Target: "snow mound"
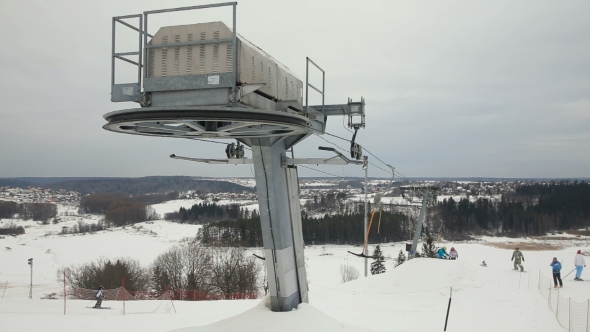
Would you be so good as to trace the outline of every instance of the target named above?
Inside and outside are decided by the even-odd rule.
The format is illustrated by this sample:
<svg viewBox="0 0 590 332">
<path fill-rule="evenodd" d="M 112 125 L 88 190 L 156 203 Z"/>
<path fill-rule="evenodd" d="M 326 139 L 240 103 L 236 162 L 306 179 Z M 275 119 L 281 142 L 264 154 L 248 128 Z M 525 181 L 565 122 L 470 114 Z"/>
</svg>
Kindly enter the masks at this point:
<svg viewBox="0 0 590 332">
<path fill-rule="evenodd" d="M 302 303 L 297 308 L 290 312 L 277 313 L 270 310 L 270 299 L 268 296 L 255 307 L 236 316 L 225 319 L 206 326 L 200 326 L 171 330 L 175 332 L 230 332 L 234 331 L 247 332 L 269 332 L 280 331 L 284 332 L 313 331 L 348 331 L 352 332 L 375 331 L 357 327 L 339 322 L 323 313 L 310 304 Z"/>
</svg>

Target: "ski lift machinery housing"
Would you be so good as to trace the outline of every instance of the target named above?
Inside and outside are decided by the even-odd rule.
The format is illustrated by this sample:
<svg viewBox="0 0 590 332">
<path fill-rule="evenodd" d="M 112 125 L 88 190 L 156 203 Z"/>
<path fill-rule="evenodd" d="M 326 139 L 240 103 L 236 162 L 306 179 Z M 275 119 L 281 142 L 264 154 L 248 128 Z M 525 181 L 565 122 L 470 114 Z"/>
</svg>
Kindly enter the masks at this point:
<svg viewBox="0 0 590 332">
<path fill-rule="evenodd" d="M 337 156 L 329 158 L 286 158 L 286 150 L 311 134 L 324 134 L 328 115 L 349 116 L 349 126 L 364 127 L 365 111 L 363 98 L 359 103 L 350 100 L 345 104 L 325 105 L 325 71 L 307 57 L 305 92 L 305 105 L 303 101 L 303 84 L 288 68 L 237 33 L 236 14 L 237 1 L 216 4 L 146 11 L 141 14 L 112 17 L 111 102 L 136 102 L 140 107 L 111 112 L 103 115 L 107 123 L 102 127 L 109 131 L 138 135 L 194 139 L 236 139 L 239 147 L 232 146 L 225 149 L 228 159 L 189 158 L 172 155 L 172 158 L 211 163 L 242 164 L 250 163 L 254 165 L 271 301 L 272 311 L 290 311 L 302 302 L 308 302 L 298 186 L 297 164 L 358 164 L 359 154 L 352 154 L 354 161 L 328 147 L 319 150 L 336 152 Z M 157 27 L 148 26 L 148 18 L 156 14 L 206 9 L 216 7 L 230 7 L 233 11 L 233 19 L 231 27 L 219 22 Z M 116 40 L 118 29 L 131 29 L 137 33 L 137 51 L 118 53 Z M 117 82 L 118 65 L 124 62 L 136 66 L 137 76 L 135 82 Z M 310 68 L 322 72 L 321 88 L 308 82 Z M 322 105 L 307 105 L 309 88 L 321 94 Z M 252 148 L 252 159 L 245 158 L 240 151 L 241 143 Z M 354 122 L 352 117 L 361 119 L 361 123 Z M 153 35 L 148 32 L 158 29 Z"/>
</svg>

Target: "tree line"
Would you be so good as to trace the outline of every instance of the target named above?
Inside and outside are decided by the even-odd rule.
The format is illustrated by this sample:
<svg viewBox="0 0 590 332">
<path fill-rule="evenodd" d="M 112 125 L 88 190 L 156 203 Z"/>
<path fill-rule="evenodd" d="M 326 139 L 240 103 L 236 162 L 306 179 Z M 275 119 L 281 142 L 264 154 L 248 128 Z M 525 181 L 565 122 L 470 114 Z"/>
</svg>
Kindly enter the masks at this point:
<svg viewBox="0 0 590 332">
<path fill-rule="evenodd" d="M 220 205 L 216 203 L 201 203 L 192 205 L 189 209 L 181 207 L 178 212 L 166 213 L 164 218 L 169 221 L 173 221 L 183 223 L 196 224 L 200 224 L 213 221 L 226 220 L 248 219 L 257 215 L 256 210 L 251 212 L 237 204 Z"/>
<path fill-rule="evenodd" d="M 154 209 L 136 197 L 131 197 L 123 193 L 98 193 L 87 195 L 82 197 L 80 203 L 80 212 L 91 214 L 104 214 L 106 224 L 117 226 L 122 226 L 150 220 L 154 220 L 159 218 Z"/>
<path fill-rule="evenodd" d="M 0 201 L 0 218 L 13 218 L 17 213 L 23 220 L 30 220 L 48 222 L 51 218 L 55 218 L 57 215 L 57 205 L 52 203 L 18 203 L 10 201 Z"/>
<path fill-rule="evenodd" d="M 79 265 L 73 265 L 66 269 L 66 277 L 69 284 L 78 288 L 95 289 L 100 285 L 107 289 L 115 289 L 121 287 L 124 278 L 126 290 L 133 292 L 194 291 L 210 295 L 220 295 L 224 298 L 236 293 L 247 294 L 251 297 L 256 297 L 264 286 L 261 274 L 262 268 L 255 258 L 247 254 L 244 248 L 235 247 L 231 248 L 213 247 L 206 247 L 193 239 L 172 247 L 158 256 L 150 266 L 142 267 L 138 260 L 130 258 L 121 258 L 114 260 L 103 258 L 93 262 Z"/>
<path fill-rule="evenodd" d="M 541 235 L 553 231 L 560 231 L 590 227 L 590 183 L 576 181 L 572 182 L 562 181 L 556 182 L 529 184 L 518 186 L 514 193 L 503 194 L 498 202 L 485 198 L 479 198 L 473 201 L 466 198 L 456 201 L 451 198 L 439 202 L 433 214 L 435 219 L 440 219 L 445 229 L 450 232 L 471 234 L 490 233 Z"/>
<path fill-rule="evenodd" d="M 311 218 L 303 213 L 302 219 L 302 227 L 304 242 L 308 244 L 364 244 L 364 213 L 360 213 L 345 215 L 327 215 L 317 218 Z M 263 244 L 260 217 L 257 215 L 249 219 L 226 220 L 208 223 L 199 229 L 197 237 L 206 245 L 261 247 Z M 407 222 L 407 216 L 396 212 L 383 211 L 381 215 L 376 211 L 369 239 L 369 243 L 380 243 L 406 240 L 403 230 L 404 222 Z"/>
</svg>

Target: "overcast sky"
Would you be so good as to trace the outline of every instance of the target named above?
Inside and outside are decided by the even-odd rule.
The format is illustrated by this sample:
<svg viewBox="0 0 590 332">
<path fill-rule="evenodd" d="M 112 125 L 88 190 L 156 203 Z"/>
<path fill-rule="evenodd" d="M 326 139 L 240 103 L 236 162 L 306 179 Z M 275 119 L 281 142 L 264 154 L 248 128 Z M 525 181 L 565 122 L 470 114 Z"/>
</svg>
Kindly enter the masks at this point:
<svg viewBox="0 0 590 332">
<path fill-rule="evenodd" d="M 241 0 L 238 5 L 238 32 L 288 67 L 301 79 L 305 79 L 305 59 L 307 55 L 326 70 L 327 104 L 346 103 L 348 97 L 366 99 L 367 127 L 359 132 L 357 141 L 406 176 L 485 177 L 590 177 L 590 1 L 325 1 Z M 182 1 L 114 1 L 4 0 L 0 2 L 0 124 L 0 177 L 37 176 L 146 176 L 151 175 L 252 176 L 250 166 L 213 166 L 168 159 L 170 153 L 195 157 L 224 158 L 224 145 L 176 139 L 117 134 L 103 130 L 105 113 L 135 106 L 110 102 L 111 18 L 115 16 L 140 13 L 146 10 L 212 3 L 204 0 Z M 230 8 L 149 18 L 152 27 L 223 20 L 230 25 Z M 329 144 L 317 137 L 311 137 L 295 147 L 296 157 L 315 157 L 323 155 L 316 147 Z M 324 166 L 319 169 L 338 175 L 363 176 L 359 166 Z M 342 123 L 342 117 L 330 117 L 327 132 L 350 138 Z M 323 176 L 313 171 L 302 170 L 301 176 Z M 372 168 L 369 175 L 388 176 L 383 172 Z M 324 136 L 346 149 L 348 143 Z"/>
</svg>

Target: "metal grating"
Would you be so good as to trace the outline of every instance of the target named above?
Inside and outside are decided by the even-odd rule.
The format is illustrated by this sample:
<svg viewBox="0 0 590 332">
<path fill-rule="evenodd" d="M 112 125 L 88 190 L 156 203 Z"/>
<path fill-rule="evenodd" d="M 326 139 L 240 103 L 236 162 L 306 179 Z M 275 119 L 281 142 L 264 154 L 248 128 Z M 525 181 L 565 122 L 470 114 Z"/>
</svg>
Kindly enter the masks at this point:
<svg viewBox="0 0 590 332">
<path fill-rule="evenodd" d="M 224 71 L 229 72 L 233 70 L 233 46 L 232 44 L 227 44 L 226 47 L 226 70 Z"/>
<path fill-rule="evenodd" d="M 167 53 L 168 49 L 169 48 L 165 47 L 163 49 L 162 47 L 161 61 L 161 65 L 162 77 L 164 77 L 168 76 L 167 73 Z M 168 36 L 163 36 L 162 40 L 162 44 L 168 44 Z"/>
<path fill-rule="evenodd" d="M 193 63 L 192 52 L 193 48 L 192 46 L 188 46 L 187 49 L 187 74 L 190 75 L 192 74 L 192 61 Z M 188 42 L 192 42 L 193 40 L 193 34 L 191 33 L 190 32 L 187 36 L 187 40 Z"/>
<path fill-rule="evenodd" d="M 206 53 L 206 44 L 205 46 L 204 44 L 200 46 L 199 57 L 199 71 L 200 75 L 205 73 Z M 200 35 L 200 40 L 202 41 L 206 40 L 206 32 L 201 32 Z"/>
<path fill-rule="evenodd" d="M 174 70 L 173 75 L 178 76 L 180 75 L 180 48 L 181 47 L 178 46 L 174 47 L 174 64 L 173 62 Z M 180 43 L 180 35 L 175 35 L 174 38 L 174 42 L 176 43 Z"/>
<path fill-rule="evenodd" d="M 252 57 L 252 82 L 250 83 L 257 83 L 256 78 L 255 63 L 255 59 L 253 55 Z"/>
<path fill-rule="evenodd" d="M 148 61 L 148 77 L 153 77 L 154 75 L 154 63 L 153 59 L 155 58 L 155 51 L 154 49 L 150 49 L 149 52 L 149 57 L 150 61 Z"/>
<path fill-rule="evenodd" d="M 214 44 L 213 47 L 213 73 L 218 73 L 219 71 L 219 44 Z M 220 39 L 219 38 L 219 31 L 214 31 L 213 35 L 213 39 L 216 40 Z"/>
</svg>

